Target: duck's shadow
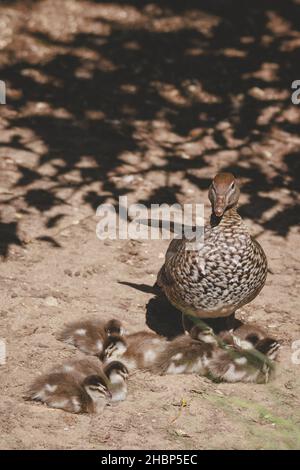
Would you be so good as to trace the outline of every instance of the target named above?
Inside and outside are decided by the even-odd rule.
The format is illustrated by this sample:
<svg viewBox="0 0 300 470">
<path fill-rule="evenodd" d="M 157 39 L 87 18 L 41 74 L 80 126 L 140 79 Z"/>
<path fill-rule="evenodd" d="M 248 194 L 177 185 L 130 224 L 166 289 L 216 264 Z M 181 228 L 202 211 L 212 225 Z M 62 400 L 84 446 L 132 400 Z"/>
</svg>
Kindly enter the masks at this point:
<svg viewBox="0 0 300 470">
<path fill-rule="evenodd" d="M 126 285 L 143 292 L 156 294 L 149 301 L 146 306 L 146 323 L 148 327 L 156 333 L 171 339 L 185 332 L 184 331 L 182 320 L 182 313 L 171 304 L 163 293 L 156 284 L 153 286 L 142 284 L 118 281 L 121 284 Z M 207 324 L 217 334 L 225 330 L 235 329 L 242 324 L 234 315 L 228 317 L 214 318 L 201 318 L 201 321 Z M 194 320 L 185 317 L 185 327 L 189 330 L 197 321 L 196 317 Z"/>
<path fill-rule="evenodd" d="M 146 306 L 146 323 L 149 328 L 158 334 L 166 337 L 170 339 L 184 333 L 182 321 L 182 316 L 181 312 L 171 305 L 163 293 L 159 293 L 159 294 L 150 299 Z"/>
<path fill-rule="evenodd" d="M 183 333 L 182 316 L 181 312 L 172 306 L 160 289 L 156 283 L 154 286 L 123 281 L 119 281 L 119 284 L 125 285 L 140 291 L 142 292 L 156 294 L 149 301 L 146 306 L 146 325 L 157 334 L 164 336 L 170 339 Z"/>
<path fill-rule="evenodd" d="M 182 314 L 179 310 L 172 306 L 163 293 L 159 293 L 156 297 L 151 298 L 146 307 L 146 322 L 147 326 L 158 334 L 168 337 L 169 339 L 184 333 L 184 330 L 182 320 Z M 222 331 L 233 329 L 235 329 L 243 323 L 236 318 L 233 313 L 231 316 L 218 318 L 201 318 L 201 322 L 212 328 L 215 334 L 218 334 Z M 184 322 L 186 330 L 190 330 L 197 322 L 197 318 L 185 317 Z"/>
</svg>

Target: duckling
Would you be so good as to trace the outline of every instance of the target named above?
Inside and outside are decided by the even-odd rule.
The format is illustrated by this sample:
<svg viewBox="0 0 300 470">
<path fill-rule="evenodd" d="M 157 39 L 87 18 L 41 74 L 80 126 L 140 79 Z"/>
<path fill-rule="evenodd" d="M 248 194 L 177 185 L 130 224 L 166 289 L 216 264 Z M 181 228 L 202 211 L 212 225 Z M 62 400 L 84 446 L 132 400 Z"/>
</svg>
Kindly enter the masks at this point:
<svg viewBox="0 0 300 470">
<path fill-rule="evenodd" d="M 52 371 L 57 372 L 63 372 L 71 374 L 77 381 L 81 381 L 88 375 L 96 375 L 103 374 L 107 380 L 108 387 L 111 394 L 111 401 L 120 401 L 125 399 L 127 395 L 127 386 L 128 370 L 124 364 L 117 360 L 110 362 L 103 367 L 102 363 L 97 358 L 89 358 L 87 359 L 66 361 L 62 366 L 57 367 Z"/>
<path fill-rule="evenodd" d="M 280 347 L 280 343 L 276 339 L 269 336 L 267 332 L 260 327 L 256 325 L 252 324 L 243 324 L 234 330 L 226 331 L 221 332 L 218 336 L 224 343 L 232 345 L 244 350 L 247 350 L 259 347 L 259 348 L 263 348 L 262 344 L 270 344 L 274 343 L 274 353 L 278 351 Z M 270 356 L 270 352 L 268 349 L 268 355 L 271 359 L 275 359 L 277 354 Z"/>
<path fill-rule="evenodd" d="M 178 336 L 168 343 L 159 355 L 151 368 L 152 372 L 162 375 L 169 374 L 186 374 L 193 373 L 201 375 L 206 375 L 208 371 L 208 366 L 209 362 L 213 356 L 214 351 L 218 348 L 218 343 L 213 332 L 210 328 L 199 329 L 194 327 L 191 331 L 191 335 L 186 335 L 186 334 Z"/>
<path fill-rule="evenodd" d="M 215 380 L 229 382 L 249 382 L 266 383 L 269 379 L 275 367 L 270 360 L 276 357 L 276 352 L 278 348 L 278 343 L 270 338 L 265 338 L 258 341 L 255 349 L 250 342 L 246 342 L 247 349 L 243 349 L 235 343 L 234 339 L 230 342 L 223 342 L 220 338 L 216 336 L 210 328 L 194 326 L 191 331 L 191 335 L 181 335 L 171 341 L 160 355 L 151 369 L 155 373 L 159 373 L 160 375 L 169 374 L 195 373 L 201 375 L 207 376 Z"/>
<path fill-rule="evenodd" d="M 38 401 L 47 404 L 49 407 L 61 409 L 71 413 L 96 413 L 102 411 L 108 400 L 111 396 L 106 379 L 103 375 L 88 375 L 80 384 L 72 374 L 68 373 L 56 373 L 54 372 L 40 377 L 32 384 L 25 398 L 28 400 Z"/>
<path fill-rule="evenodd" d="M 168 339 L 159 336 L 153 332 L 141 331 L 135 333 L 126 335 L 122 337 L 120 336 L 116 336 L 108 338 L 104 346 L 104 352 L 101 356 L 104 363 L 117 359 L 122 361 L 130 371 L 136 369 L 145 369 L 151 366 L 155 361 L 157 357 L 164 349 Z"/>
<path fill-rule="evenodd" d="M 122 322 L 117 319 L 112 319 L 108 321 L 107 321 L 105 325 L 105 330 L 108 337 L 115 336 L 115 335 L 119 336 L 123 336 L 125 334 L 125 330 L 121 323 Z"/>
<path fill-rule="evenodd" d="M 219 349 L 213 357 L 209 364 L 208 376 L 216 380 L 230 382 L 267 383 L 274 374 L 275 368 L 273 361 L 277 355 L 280 344 L 271 338 L 264 338 L 256 343 L 255 348 L 247 346 L 247 349 L 241 348 L 236 345 L 233 347 L 228 345 L 225 349 Z"/>
<path fill-rule="evenodd" d="M 101 363 L 97 357 L 87 357 L 89 358 L 77 359 L 72 359 L 64 361 L 63 363 L 55 366 L 50 370 L 50 373 L 66 373 L 72 376 L 77 383 L 82 382 L 87 376 L 92 375 L 103 375 L 103 368 Z"/>
<path fill-rule="evenodd" d="M 111 402 L 121 401 L 125 400 L 127 395 L 127 380 L 129 372 L 126 366 L 122 363 L 118 361 L 112 361 L 107 364 L 104 368 L 104 372 L 109 381 L 109 388 L 111 395 Z"/>
<path fill-rule="evenodd" d="M 71 323 L 65 327 L 57 339 L 73 345 L 86 354 L 97 355 L 103 351 L 103 345 L 107 337 L 111 337 L 115 335 L 123 335 L 124 330 L 120 321 L 116 319 L 112 319 L 105 323 L 101 320 L 89 320 Z"/>
<path fill-rule="evenodd" d="M 244 324 L 229 332 L 225 331 L 214 337 L 219 345 L 219 349 L 215 351 L 213 360 L 209 366 L 209 373 L 220 378 L 216 372 L 219 366 L 222 371 L 226 370 L 226 377 L 230 381 L 256 382 L 260 383 L 269 381 L 269 376 L 274 372 L 274 365 L 271 361 L 275 360 L 278 354 L 280 344 L 275 338 L 269 337 L 266 331 L 254 324 Z M 200 324 L 193 327 L 190 333 L 193 337 L 200 340 L 205 328 L 205 324 Z M 230 359 L 233 361 L 230 365 Z M 223 353 L 226 349 L 226 354 Z M 229 369 L 226 368 L 229 364 Z M 209 328 L 205 329 L 209 331 Z"/>
<path fill-rule="evenodd" d="M 209 189 L 209 197 L 212 207 L 212 212 L 210 224 L 204 227 L 204 244 L 190 249 L 191 241 L 185 238 L 172 240 L 167 251 L 164 264 L 158 273 L 157 284 L 163 291 L 170 302 L 185 315 L 201 318 L 229 317 L 238 309 L 253 300 L 259 293 L 265 284 L 267 273 L 267 261 L 264 251 L 258 242 L 252 238 L 248 230 L 237 211 L 240 190 L 235 177 L 230 173 L 220 173 L 215 176 Z"/>
</svg>

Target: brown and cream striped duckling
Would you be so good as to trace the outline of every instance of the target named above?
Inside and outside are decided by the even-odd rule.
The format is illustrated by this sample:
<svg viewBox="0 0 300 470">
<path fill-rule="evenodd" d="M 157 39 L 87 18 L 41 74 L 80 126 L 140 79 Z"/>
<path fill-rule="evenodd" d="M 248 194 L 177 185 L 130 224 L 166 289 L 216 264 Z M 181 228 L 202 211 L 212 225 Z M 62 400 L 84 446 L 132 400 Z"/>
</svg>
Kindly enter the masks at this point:
<svg viewBox="0 0 300 470">
<path fill-rule="evenodd" d="M 276 359 L 278 353 L 280 348 L 280 342 L 274 338 L 270 336 L 265 330 L 258 326 L 253 324 L 243 324 L 234 330 L 227 331 L 221 332 L 218 336 L 223 343 L 228 344 L 241 350 L 250 350 L 254 348 L 262 352 L 267 348 L 268 356 L 272 360 Z"/>
<path fill-rule="evenodd" d="M 117 360 L 109 364 L 103 369 L 99 360 L 95 358 L 89 358 L 78 360 L 69 360 L 60 365 L 54 367 L 49 373 L 38 378 L 31 386 L 25 398 L 29 400 L 39 401 L 46 404 L 50 407 L 59 408 L 72 413 L 95 413 L 101 411 L 109 401 L 116 401 L 125 400 L 127 393 L 127 386 L 126 382 L 128 374 L 126 367 Z"/>
<path fill-rule="evenodd" d="M 214 354 L 212 359 L 209 364 L 208 376 L 216 380 L 221 381 L 230 382 L 267 383 L 274 374 L 275 368 L 273 361 L 276 357 L 278 352 L 279 343 L 270 338 L 265 338 L 257 342 L 256 346 L 248 349 L 228 345 L 225 349 L 221 348 Z"/>
<path fill-rule="evenodd" d="M 164 349 L 168 342 L 166 338 L 160 336 L 152 332 L 141 331 L 123 336 L 115 336 L 107 339 L 107 341 L 104 347 L 104 352 L 101 357 L 105 364 L 106 363 L 117 359 L 124 363 L 129 370 L 142 369 L 147 369 L 154 363 L 158 356 Z"/>
<path fill-rule="evenodd" d="M 152 371 L 161 375 L 170 374 L 194 373 L 207 376 L 215 380 L 229 382 L 252 382 L 263 383 L 268 381 L 275 367 L 270 360 L 274 358 L 279 344 L 271 338 L 265 338 L 257 342 L 256 348 L 247 341 L 247 349 L 243 349 L 243 345 L 237 345 L 234 340 L 230 341 L 224 341 L 215 335 L 210 328 L 206 328 L 194 326 L 191 331 L 191 335 L 182 335 L 169 342 L 166 348 L 159 356 L 155 364 L 152 368 Z"/>
<path fill-rule="evenodd" d="M 107 364 L 104 368 L 104 372 L 109 382 L 109 388 L 111 395 L 111 401 L 113 402 L 122 401 L 126 399 L 127 393 L 127 381 L 129 373 L 127 368 L 124 364 L 119 361 L 112 361 Z"/>
<path fill-rule="evenodd" d="M 97 357 L 89 357 L 89 358 L 69 360 L 60 365 L 53 368 L 51 372 L 60 373 L 66 373 L 70 374 L 80 383 L 87 375 L 103 375 L 107 381 L 109 390 L 111 393 L 111 401 L 117 401 L 125 398 L 127 393 L 127 385 L 128 371 L 125 365 L 118 361 L 113 361 L 112 363 L 106 364 L 104 367 Z M 121 394 L 121 387 L 123 391 Z M 123 382 L 123 387 L 121 386 Z"/>
<path fill-rule="evenodd" d="M 193 373 L 201 375 L 206 375 L 209 362 L 214 352 L 218 347 L 218 342 L 211 328 L 207 327 L 196 328 L 194 327 L 189 335 L 185 334 L 178 336 L 166 344 L 164 350 L 160 353 L 151 369 L 155 373 L 162 375 L 169 374 L 189 374 Z"/>
<path fill-rule="evenodd" d="M 228 344 L 234 345 L 235 343 L 244 347 L 244 349 L 250 349 L 257 344 L 258 341 L 268 336 L 268 334 L 261 328 L 256 325 L 252 324 L 243 324 L 237 328 L 228 330 L 221 331 L 218 336 L 223 341 Z"/>
<path fill-rule="evenodd" d="M 66 361 L 62 364 L 52 369 L 52 372 L 59 373 L 67 373 L 73 376 L 75 380 L 79 383 L 89 375 L 103 375 L 107 381 L 108 387 L 111 394 L 111 401 L 116 401 L 125 399 L 127 392 L 127 386 L 126 382 L 128 377 L 128 371 L 125 365 L 118 361 L 114 361 L 108 364 L 104 367 L 97 357 L 90 357 L 78 360 L 77 359 Z"/>
<path fill-rule="evenodd" d="M 204 240 L 203 244 L 191 248 L 191 241 L 185 238 L 172 240 L 167 251 L 164 264 L 158 273 L 157 284 L 163 291 L 170 302 L 185 315 L 189 315 L 200 318 L 208 318 L 227 317 L 233 314 L 239 308 L 252 301 L 259 293 L 264 286 L 267 274 L 267 262 L 265 254 L 261 246 L 250 234 L 247 228 L 237 211 L 237 207 L 240 193 L 238 183 L 232 173 L 220 173 L 215 176 L 209 189 L 209 197 L 212 207 L 211 222 L 204 227 Z"/>
<path fill-rule="evenodd" d="M 97 357 L 91 357 L 87 357 L 80 359 L 70 359 L 65 361 L 61 364 L 55 366 L 49 371 L 52 373 L 67 373 L 73 376 L 75 380 L 79 383 L 85 379 L 89 375 L 103 375 L 103 368 L 101 363 Z"/>
<path fill-rule="evenodd" d="M 65 372 L 57 373 L 53 372 L 38 378 L 31 386 L 26 396 L 27 400 L 39 401 L 48 405 L 49 407 L 56 408 L 72 413 L 96 413 L 102 411 L 111 396 L 108 386 L 107 378 L 102 375 L 88 375 L 80 384 L 72 374 Z"/>
<path fill-rule="evenodd" d="M 88 320 L 71 323 L 65 327 L 59 336 L 58 339 L 74 346 L 86 354 L 95 355 L 100 355 L 103 351 L 103 346 L 106 339 L 115 335 L 121 336 L 124 332 L 124 330 L 120 321 L 116 319 L 112 319 L 105 323 L 101 320 Z"/>
<path fill-rule="evenodd" d="M 216 336 L 219 347 L 214 353 L 212 359 L 209 364 L 209 375 L 215 379 L 230 382 L 246 382 L 267 383 L 273 374 L 275 369 L 273 361 L 276 359 L 281 344 L 275 339 L 269 336 L 266 331 L 256 325 L 250 324 L 243 324 L 233 331 L 229 332 L 224 332 Z M 194 326 L 190 333 L 195 336 L 201 334 L 202 326 Z"/>
</svg>

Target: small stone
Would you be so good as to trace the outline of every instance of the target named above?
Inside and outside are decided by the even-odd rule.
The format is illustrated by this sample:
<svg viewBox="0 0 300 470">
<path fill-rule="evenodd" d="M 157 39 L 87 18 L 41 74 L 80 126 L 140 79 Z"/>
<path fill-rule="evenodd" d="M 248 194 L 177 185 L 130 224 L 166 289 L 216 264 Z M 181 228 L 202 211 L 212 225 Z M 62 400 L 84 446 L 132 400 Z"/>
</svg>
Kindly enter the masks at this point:
<svg viewBox="0 0 300 470">
<path fill-rule="evenodd" d="M 44 302 L 46 306 L 55 307 L 59 306 L 58 305 L 58 302 L 56 298 L 52 296 L 48 296 L 48 298 L 47 296 Z"/>
<path fill-rule="evenodd" d="M 181 429 L 175 429 L 174 431 L 177 436 L 182 437 L 191 437 L 188 433 Z"/>
<path fill-rule="evenodd" d="M 185 152 L 181 152 L 180 155 L 181 158 L 184 159 L 188 160 L 190 159 L 190 155 Z"/>
<path fill-rule="evenodd" d="M 293 389 L 294 387 L 291 381 L 289 381 L 284 384 L 285 386 L 285 388 L 289 389 Z"/>
<path fill-rule="evenodd" d="M 219 130 L 222 131 L 222 130 L 226 130 L 226 129 L 230 128 L 230 123 L 227 121 L 222 121 L 218 123 L 216 127 L 218 131 Z"/>
<path fill-rule="evenodd" d="M 132 175 L 126 175 L 128 176 L 124 176 L 122 179 L 124 183 L 132 183 L 134 180 L 134 176 Z"/>
<path fill-rule="evenodd" d="M 264 156 L 269 159 L 273 158 L 272 157 L 272 153 L 271 152 L 267 150 L 263 150 L 262 152 L 263 156 Z"/>
</svg>

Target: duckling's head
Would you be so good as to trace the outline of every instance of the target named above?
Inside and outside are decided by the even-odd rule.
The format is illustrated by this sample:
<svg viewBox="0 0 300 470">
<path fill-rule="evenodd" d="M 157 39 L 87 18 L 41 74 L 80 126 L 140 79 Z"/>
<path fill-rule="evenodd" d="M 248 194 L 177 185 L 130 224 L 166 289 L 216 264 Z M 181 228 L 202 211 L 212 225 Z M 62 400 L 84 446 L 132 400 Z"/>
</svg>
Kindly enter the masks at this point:
<svg viewBox="0 0 300 470">
<path fill-rule="evenodd" d="M 122 336 L 124 333 L 124 329 L 121 322 L 119 320 L 115 319 L 112 319 L 108 321 L 105 326 L 105 330 L 108 336 Z"/>
<path fill-rule="evenodd" d="M 243 340 L 245 340 L 249 342 L 255 347 L 259 340 L 266 338 L 268 335 L 266 331 L 254 324 L 242 324 L 235 330 L 234 331 L 234 335 L 237 336 Z"/>
<path fill-rule="evenodd" d="M 100 358 L 101 360 L 105 362 L 112 361 L 113 359 L 117 359 L 121 357 L 126 351 L 127 349 L 127 345 L 126 341 L 123 336 L 117 335 L 112 336 L 108 337 L 104 344 L 103 352 Z"/>
<path fill-rule="evenodd" d="M 213 213 L 218 217 L 222 217 L 222 216 L 226 210 L 237 205 L 240 193 L 238 185 L 234 176 L 230 173 L 220 173 L 215 176 L 209 189 L 208 195 L 212 206 Z"/>
<path fill-rule="evenodd" d="M 204 343 L 211 344 L 217 344 L 217 341 L 213 331 L 212 328 L 209 327 L 205 325 L 194 325 L 190 332 L 190 336 L 194 339 L 195 339 Z"/>
<path fill-rule="evenodd" d="M 83 387 L 91 399 L 94 405 L 95 409 L 99 410 L 100 408 L 104 408 L 107 402 L 111 397 L 111 393 L 108 387 L 108 385 L 105 379 L 99 375 L 91 375 L 86 377 L 82 384 Z"/>
<path fill-rule="evenodd" d="M 113 361 L 109 363 L 105 367 L 104 371 L 106 375 L 111 383 L 115 383 L 120 380 L 116 380 L 119 376 L 124 382 L 127 378 L 129 373 L 127 368 L 122 362 L 118 361 Z"/>
<path fill-rule="evenodd" d="M 122 401 L 126 399 L 127 393 L 127 380 L 129 372 L 127 368 L 124 364 L 119 361 L 112 361 L 105 366 L 104 371 L 109 381 L 109 385 L 112 395 L 112 402 Z"/>
<path fill-rule="evenodd" d="M 256 349 L 268 357 L 273 360 L 277 357 L 279 350 L 281 346 L 279 342 L 273 338 L 269 337 L 267 337 L 257 342 L 259 343 L 256 344 Z"/>
</svg>

